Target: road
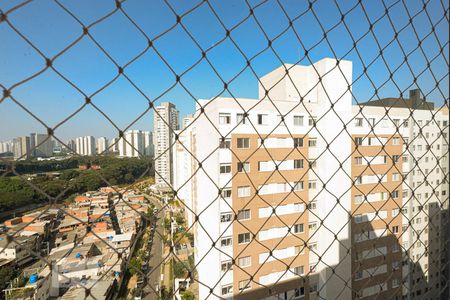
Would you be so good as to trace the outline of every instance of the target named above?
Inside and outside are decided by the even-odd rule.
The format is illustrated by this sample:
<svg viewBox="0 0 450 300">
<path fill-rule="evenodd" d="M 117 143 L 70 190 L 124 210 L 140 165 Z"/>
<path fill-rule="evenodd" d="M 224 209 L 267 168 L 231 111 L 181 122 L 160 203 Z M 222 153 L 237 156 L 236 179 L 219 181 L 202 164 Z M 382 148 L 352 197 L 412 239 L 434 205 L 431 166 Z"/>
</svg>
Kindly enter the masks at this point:
<svg viewBox="0 0 450 300">
<path fill-rule="evenodd" d="M 161 205 L 158 200 L 154 199 L 152 202 L 158 210 L 158 220 L 156 223 L 156 227 L 154 235 L 153 243 L 150 254 L 149 269 L 147 279 L 148 284 L 144 288 L 144 299 L 149 300 L 160 299 L 159 295 L 160 285 L 162 257 L 162 241 L 161 237 L 163 234 L 163 228 L 161 224 L 164 217 L 164 215 L 161 209 Z M 158 294 L 154 292 L 158 290 Z"/>
</svg>

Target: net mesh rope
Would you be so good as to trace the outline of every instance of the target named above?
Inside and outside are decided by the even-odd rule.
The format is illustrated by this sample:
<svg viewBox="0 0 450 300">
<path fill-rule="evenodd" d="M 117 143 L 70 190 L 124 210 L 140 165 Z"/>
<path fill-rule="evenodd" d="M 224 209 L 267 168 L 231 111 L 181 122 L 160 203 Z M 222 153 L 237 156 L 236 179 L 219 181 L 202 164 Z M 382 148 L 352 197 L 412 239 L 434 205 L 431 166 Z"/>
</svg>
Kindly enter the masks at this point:
<svg viewBox="0 0 450 300">
<path fill-rule="evenodd" d="M 77 23 L 80 34 L 53 56 L 48 56 L 15 19 L 35 1 L 28 0 L 0 9 L 0 27 L 8 29 L 15 37 L 26 44 L 41 62 L 41 69 L 12 84 L 0 84 L 3 93 L 0 99 L 0 110 L 5 101 L 11 102 L 32 119 L 39 123 L 48 135 L 34 150 L 51 138 L 65 147 L 71 149 L 58 135 L 65 124 L 89 108 L 99 113 L 121 138 L 142 157 L 147 156 L 125 138 L 125 133 L 148 114 L 156 114 L 168 128 L 172 126 L 154 107 L 172 91 L 178 88 L 190 97 L 191 106 L 198 108 L 190 123 L 176 133 L 165 150 L 154 158 L 154 162 L 177 147 L 187 153 L 194 166 L 186 181 L 176 188 L 166 181 L 172 198 L 193 218 L 193 224 L 167 242 L 171 235 L 162 230 L 174 209 L 173 202 L 151 197 L 157 205 L 160 219 L 156 221 L 124 200 L 123 195 L 136 189 L 133 184 L 119 189 L 98 172 L 94 172 L 106 186 L 111 186 L 119 196 L 119 201 L 112 202 L 102 215 L 87 221 L 72 213 L 64 206 L 55 205 L 63 201 L 68 188 L 56 196 L 50 196 L 14 167 L 24 156 L 14 160 L 0 159 L 5 168 L 2 177 L 16 176 L 47 199 L 47 207 L 16 231 L 7 233 L 7 244 L 20 244 L 20 233 L 55 206 L 64 214 L 87 226 L 84 235 L 76 238 L 81 241 L 90 234 L 118 257 L 96 281 L 101 281 L 120 264 L 122 270 L 131 270 L 144 280 L 139 285 L 148 299 L 170 299 L 179 291 L 169 286 L 166 293 L 162 293 L 159 279 L 157 284 L 148 279 L 155 273 L 159 275 L 169 263 L 181 266 L 186 279 L 209 289 L 208 299 L 228 299 L 220 292 L 222 281 L 229 272 L 241 271 L 252 289 L 233 289 L 234 297 L 244 296 L 256 288 L 263 290 L 266 298 L 280 293 L 277 287 L 288 277 L 305 287 L 320 266 L 332 271 L 321 277 L 319 286 L 309 289 L 318 299 L 338 299 L 348 292 L 356 299 L 364 297 L 363 290 L 376 285 L 381 285 L 370 299 L 386 297 L 382 285 L 399 277 L 390 269 L 381 284 L 377 275 L 379 264 L 369 272 L 356 256 L 356 242 L 343 242 L 337 237 L 360 217 L 359 208 L 365 205 L 378 216 L 393 202 L 403 222 L 401 229 L 391 224 L 397 218 L 376 218 L 384 228 L 380 236 L 371 240 L 375 246 L 380 240 L 392 237 L 397 241 L 409 234 L 409 244 L 399 244 L 403 263 L 412 266 L 424 257 L 428 257 L 428 269 L 437 268 L 443 281 L 437 286 L 428 286 L 417 299 L 426 299 L 432 290 L 438 290 L 439 298 L 448 295 L 448 260 L 442 260 L 449 251 L 448 226 L 448 124 L 437 120 L 437 116 L 448 111 L 448 28 L 449 16 L 448 1 L 416 1 L 414 8 L 409 1 L 375 1 L 383 12 L 375 17 L 371 13 L 374 3 L 359 0 L 345 5 L 339 1 L 328 1 L 326 7 L 338 16 L 335 23 L 325 22 L 319 10 L 320 1 L 304 2 L 301 9 L 290 9 L 287 1 L 277 0 L 254 1 L 242 0 L 240 7 L 248 12 L 231 27 L 215 1 L 197 1 L 181 13 L 172 0 L 156 1 L 170 11 L 173 22 L 157 35 L 152 35 L 134 19 L 128 8 L 133 0 L 111 1 L 102 15 L 91 22 L 84 21 L 66 1 L 54 0 L 58 13 Z M 152 234 L 164 247 L 158 263 L 149 270 L 143 270 L 132 263 L 134 253 L 123 253 L 92 229 L 99 220 L 111 215 L 120 203 L 142 216 L 142 221 L 133 239 L 131 249 L 137 248 L 148 227 L 158 227 Z M 229 150 L 242 169 L 233 171 L 227 182 L 220 182 L 203 167 L 219 151 L 241 124 L 235 124 L 225 135 L 213 117 L 208 115 L 208 107 L 225 95 L 237 106 L 253 137 L 260 141 L 257 147 L 244 156 L 232 146 Z M 49 72 L 65 82 L 84 103 L 54 126 L 37 115 L 15 91 Z M 56 63 L 76 48 L 83 41 L 88 41 L 101 52 L 115 71 L 104 84 L 98 85 L 92 93 L 85 90 Z M 282 160 L 273 156 L 273 150 L 266 143 L 282 127 L 290 138 L 300 142 L 294 128 L 287 120 L 297 108 L 305 111 L 309 127 L 301 142 L 309 146 L 307 137 L 311 134 L 325 142 L 314 159 L 329 155 L 338 162 L 339 168 L 328 170 L 329 176 L 321 178 L 314 161 L 307 157 L 301 147 L 291 147 Z M 126 82 L 148 107 L 126 126 L 121 126 L 96 103 L 98 96 L 120 80 Z M 97 26 L 119 16 L 129 30 L 139 35 L 148 44 L 125 63 L 120 63 L 103 44 L 98 35 L 92 33 Z M 346 80 L 347 89 L 342 97 L 349 93 L 358 110 L 349 120 L 341 117 L 336 107 L 341 99 L 330 97 L 325 82 L 327 76 L 315 67 L 317 47 L 326 47 L 337 61 L 328 73 L 337 72 Z M 248 116 L 257 114 L 259 101 L 250 107 L 243 106 L 233 85 L 244 73 L 249 74 L 257 81 L 268 105 L 279 118 L 268 132 L 258 133 L 259 124 Z M 130 67 L 151 51 L 171 75 L 170 86 L 159 94 L 150 96 L 142 85 L 127 74 Z M 159 41 L 176 30 L 183 33 L 199 53 L 199 58 L 182 70 L 172 65 Z M 220 136 L 214 151 L 200 159 L 181 137 L 201 118 Z M 369 190 L 361 187 L 360 176 L 367 173 L 377 174 L 377 166 L 364 153 L 361 142 L 370 138 L 381 145 L 371 155 L 385 157 L 389 166 L 385 173 L 396 173 L 400 177 L 394 188 L 379 177 Z M 208 103 L 202 102 L 189 86 L 189 77 L 202 64 L 207 65 L 222 87 Z M 207 178 L 207 184 L 215 186 L 216 192 L 204 209 L 198 210 L 177 195 L 201 173 Z M 394 116 L 395 104 L 385 105 L 378 121 L 373 122 L 360 104 L 380 100 L 383 89 L 389 86 L 408 113 L 408 121 L 400 122 Z M 208 47 L 199 42 L 186 20 L 201 9 L 224 33 Z M 201 280 L 208 275 L 199 276 L 198 267 L 206 256 L 213 252 L 227 256 L 232 266 L 224 271 L 214 284 Z M 211 246 L 203 257 L 197 257 L 192 264 L 179 256 L 176 249 L 196 228 L 204 234 L 200 237 Z M 209 207 L 219 202 L 229 206 L 232 216 L 221 234 L 210 234 L 202 219 L 207 217 Z M 242 173 L 253 193 L 238 211 L 224 199 L 224 190 Z M 255 183 L 251 173 L 243 165 L 259 153 L 265 153 L 275 166 L 263 183 Z M 235 74 L 222 74 L 214 51 L 226 43 L 234 49 L 230 55 L 237 55 L 243 64 Z M 287 112 L 283 111 L 271 92 L 282 79 L 291 84 L 300 100 Z M 417 109 L 408 105 L 407 91 L 416 87 L 424 99 L 438 98 L 424 123 L 417 119 Z M 249 234 L 242 237 L 251 241 L 230 256 L 221 246 L 226 230 L 236 225 Z M 249 23 L 253 24 L 251 35 L 263 35 L 266 46 L 250 56 L 237 35 Z M 240 212 L 250 208 L 255 201 L 270 207 L 270 215 L 255 228 L 241 218 Z M 269 54 L 284 73 L 275 84 L 267 87 L 261 78 L 260 65 Z M 301 92 L 292 70 L 299 64 L 309 65 L 318 78 L 309 91 Z M 303 174 L 294 184 L 287 178 L 280 164 L 294 155 L 304 158 Z M 262 247 L 268 254 L 254 271 L 239 265 L 238 260 L 256 245 Z M 306 99 L 319 87 L 323 89 L 325 102 L 329 103 L 329 109 L 317 118 L 310 112 Z M 298 59 L 287 65 L 275 44 L 288 34 L 299 51 Z M 287 184 L 287 191 L 273 203 L 266 200 L 261 187 L 272 182 L 275 176 Z M 274 219 L 288 230 L 270 246 L 259 238 L 261 231 L 271 228 Z M 403 152 L 394 154 L 384 144 L 396 142 L 403 127 L 416 125 L 419 134 L 401 140 Z M 280 263 L 284 268 L 269 285 L 259 281 L 263 267 L 272 261 Z M 269 6 L 283 18 L 285 26 L 275 32 L 259 12 Z M 294 197 L 305 207 L 289 222 L 278 210 Z M 276 257 L 275 253 L 287 238 L 293 238 L 300 251 L 288 259 Z M 413 293 L 415 281 L 404 272 L 392 298 Z M 330 228 L 327 218 L 335 210 L 344 210 L 349 218 L 342 228 Z M 318 222 L 308 236 L 294 234 L 305 215 L 313 216 Z M 352 141 L 352 149 L 346 158 L 335 155 L 336 141 L 343 135 Z M 324 132 L 324 120 L 331 115 L 337 118 L 339 133 L 332 140 Z M 322 246 L 320 253 L 311 242 L 320 231 L 334 235 L 333 244 Z M 300 184 L 308 186 L 310 177 L 317 178 L 315 195 L 305 199 L 297 193 Z M 35 258 L 51 268 L 59 263 L 36 249 L 21 245 Z M 306 252 L 317 255 L 317 260 L 300 272 L 293 263 Z M 332 35 L 337 31 L 344 32 L 352 42 L 346 51 L 335 51 L 337 41 Z M 331 264 L 325 259 L 327 252 L 336 242 L 344 253 L 337 265 Z M 350 183 L 350 188 L 339 195 L 330 186 L 330 181 L 337 175 L 345 174 L 341 180 Z M 425 232 L 435 231 L 441 242 L 437 253 L 431 254 Z M 362 199 L 350 210 L 340 201 L 348 193 L 362 194 Z M 306 42 L 299 28 L 310 24 L 315 26 L 315 43 Z M 379 205 L 370 202 L 367 195 L 380 191 L 380 186 L 390 199 Z M 318 213 L 313 204 L 324 194 L 331 204 L 327 213 Z M 117 278 L 117 286 L 114 298 L 123 297 L 123 290 L 129 279 L 122 271 Z M 348 81 L 341 63 L 351 55 L 356 71 Z M 356 135 L 349 129 L 356 121 L 370 124 L 370 132 Z M 376 128 L 386 122 L 395 128 L 395 134 L 387 136 L 377 134 Z M 360 46 L 366 38 L 371 40 L 377 54 L 370 58 Z M 360 158 L 365 166 L 359 175 L 344 167 Z M 152 160 L 136 181 L 151 175 L 160 175 Z M 357 30 L 347 21 L 355 16 L 367 26 L 367 31 Z M 92 293 L 96 285 L 74 284 L 85 290 L 85 298 L 99 298 Z M 339 282 L 339 287 L 331 295 L 325 293 L 329 279 Z M 353 91 L 363 86 L 374 93 L 363 99 Z M 432 126 L 440 128 L 435 136 L 424 138 L 423 133 Z M 406 173 L 395 162 L 408 159 L 412 160 Z M 351 271 L 344 276 L 339 270 L 340 264 L 351 264 Z M 415 226 L 419 215 L 429 220 L 426 227 Z M 430 187 L 430 192 L 419 198 L 418 191 L 425 186 Z M 411 185 L 409 177 L 422 175 L 422 181 Z M 441 179 L 432 183 L 427 180 L 433 173 L 441 175 Z M 374 248 L 381 260 L 386 260 L 386 253 Z M 421 209 L 411 212 L 412 203 L 420 203 Z M 404 33 L 415 46 L 404 45 Z M 419 140 L 424 150 L 420 155 L 416 149 Z M 440 156 L 434 150 L 439 143 L 443 149 Z M 405 22 L 397 22 L 399 12 L 405 16 Z M 391 56 L 393 48 L 398 50 L 394 61 Z M 431 161 L 431 167 L 420 162 L 426 159 Z M 421 208 L 437 204 L 434 210 Z M 446 189 L 446 193 L 435 197 L 437 192 Z M 369 278 L 358 282 L 363 273 Z M 71 280 L 61 271 L 59 277 Z M 414 65 L 418 56 L 423 63 Z M 440 71 L 437 65 L 444 66 L 445 72 Z M 382 71 L 372 71 L 375 65 Z M 368 234 L 363 230 L 353 234 Z M 112 144 L 103 154 L 117 145 Z M 413 250 L 420 245 L 422 251 Z M 290 300 L 299 295 L 290 295 Z"/>
</svg>

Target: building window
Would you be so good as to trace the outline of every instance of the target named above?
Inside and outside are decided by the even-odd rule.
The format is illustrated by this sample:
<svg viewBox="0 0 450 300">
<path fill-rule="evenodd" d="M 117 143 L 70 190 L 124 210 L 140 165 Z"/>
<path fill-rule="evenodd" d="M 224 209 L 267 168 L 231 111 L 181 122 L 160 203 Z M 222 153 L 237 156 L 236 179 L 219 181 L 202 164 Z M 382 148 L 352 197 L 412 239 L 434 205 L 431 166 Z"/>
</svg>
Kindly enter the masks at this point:
<svg viewBox="0 0 450 300">
<path fill-rule="evenodd" d="M 237 165 L 238 172 L 246 172 L 246 173 L 250 172 L 250 163 L 246 162 L 238 162 Z"/>
<path fill-rule="evenodd" d="M 239 281 L 238 286 L 239 286 L 239 290 L 243 290 L 251 288 L 251 284 L 250 280 L 241 280 L 243 281 Z"/>
<path fill-rule="evenodd" d="M 238 113 L 237 116 L 237 124 L 245 124 L 246 122 L 246 117 L 244 117 L 244 113 Z"/>
<path fill-rule="evenodd" d="M 295 116 L 293 117 L 294 119 L 294 126 L 303 126 L 304 124 L 304 117 L 302 116 Z"/>
<path fill-rule="evenodd" d="M 238 234 L 238 244 L 243 244 L 250 243 L 251 239 L 251 236 L 249 232 L 246 233 Z"/>
<path fill-rule="evenodd" d="M 239 267 L 241 267 L 242 268 L 251 266 L 251 256 L 245 256 L 247 257 L 242 257 L 238 259 L 238 263 Z"/>
<path fill-rule="evenodd" d="M 399 160 L 400 156 L 398 155 L 393 155 L 392 157 L 393 163 L 397 163 Z"/>
<path fill-rule="evenodd" d="M 308 141 L 308 146 L 313 148 L 317 146 L 317 139 L 315 138 L 310 138 Z"/>
<path fill-rule="evenodd" d="M 228 247 L 232 246 L 232 237 L 225 237 L 221 238 L 221 247 Z"/>
<path fill-rule="evenodd" d="M 364 199 L 362 195 L 355 195 L 354 198 L 354 202 L 355 204 L 359 204 L 362 203 L 363 199 Z"/>
<path fill-rule="evenodd" d="M 302 223 L 300 224 L 295 224 L 293 227 L 293 232 L 296 233 L 303 233 L 304 231 L 304 224 Z"/>
<path fill-rule="evenodd" d="M 308 246 L 309 250 L 312 251 L 317 251 L 317 243 L 310 243 Z"/>
<path fill-rule="evenodd" d="M 309 126 L 314 126 L 315 128 L 316 124 L 316 118 L 318 117 L 313 116 L 311 118 L 310 116 L 308 122 Z"/>
<path fill-rule="evenodd" d="M 223 189 L 222 192 L 222 197 L 225 198 L 230 198 L 232 193 L 231 189 Z"/>
<path fill-rule="evenodd" d="M 392 288 L 396 288 L 400 286 L 400 279 L 396 278 L 392 280 Z"/>
<path fill-rule="evenodd" d="M 222 286 L 221 290 L 222 294 L 223 295 L 227 295 L 232 293 L 233 291 L 233 285 L 231 284 L 227 285 Z"/>
<path fill-rule="evenodd" d="M 312 232 L 316 231 L 317 227 L 317 222 L 311 222 L 310 224 L 309 222 L 308 228 L 310 232 Z"/>
<path fill-rule="evenodd" d="M 316 271 L 317 263 L 314 263 L 309 265 L 310 273 L 315 273 Z"/>
<path fill-rule="evenodd" d="M 400 145 L 400 138 L 396 137 L 394 139 L 393 137 L 392 144 L 395 145 Z"/>
<path fill-rule="evenodd" d="M 221 270 L 222 272 L 226 272 L 230 270 L 232 270 L 233 265 L 231 260 L 227 261 L 221 262 Z"/>
<path fill-rule="evenodd" d="M 396 190 L 392 192 L 391 193 L 391 198 L 396 199 L 399 197 L 399 192 L 400 191 Z"/>
<path fill-rule="evenodd" d="M 399 226 L 393 226 L 392 229 L 392 233 L 396 234 L 399 233 Z"/>
<path fill-rule="evenodd" d="M 296 147 L 303 147 L 303 138 L 293 138 L 294 146 L 294 147 L 298 148 Z"/>
<path fill-rule="evenodd" d="M 232 214 L 231 212 L 227 212 L 225 213 L 221 213 L 221 220 L 222 224 L 224 222 L 231 222 L 232 220 Z"/>
<path fill-rule="evenodd" d="M 296 182 L 293 187 L 293 190 L 296 191 L 302 191 L 304 188 L 304 182 L 302 181 L 298 181 L 300 182 Z"/>
<path fill-rule="evenodd" d="M 357 176 L 355 179 L 355 184 L 358 185 L 362 184 L 362 176 Z"/>
<path fill-rule="evenodd" d="M 396 217 L 399 213 L 399 209 L 397 208 L 398 209 L 393 209 L 392 212 L 392 217 Z"/>
<path fill-rule="evenodd" d="M 315 180 L 310 180 L 308 183 L 308 188 L 312 190 L 315 190 L 317 187 L 317 181 Z"/>
<path fill-rule="evenodd" d="M 294 297 L 297 298 L 303 297 L 305 295 L 304 288 L 305 287 L 301 287 L 299 288 L 295 288 L 294 293 Z"/>
<path fill-rule="evenodd" d="M 297 266 L 296 268 L 295 266 L 293 271 L 295 275 L 303 275 L 304 273 L 304 266 Z"/>
<path fill-rule="evenodd" d="M 363 127 L 363 118 L 356 118 L 355 121 L 355 126 L 358 127 Z"/>
<path fill-rule="evenodd" d="M 221 164 L 220 167 L 220 174 L 226 174 L 231 173 L 231 165 L 229 164 Z"/>
<path fill-rule="evenodd" d="M 295 255 L 304 254 L 304 250 L 306 246 L 295 246 L 294 251 L 295 251 Z"/>
<path fill-rule="evenodd" d="M 362 165 L 362 157 L 355 157 L 355 165 Z"/>
<path fill-rule="evenodd" d="M 268 125 L 268 115 L 266 114 L 259 114 L 257 115 L 258 119 L 258 125 Z"/>
<path fill-rule="evenodd" d="M 302 159 L 295 159 L 294 162 L 294 169 L 302 169 L 304 166 L 304 160 Z"/>
<path fill-rule="evenodd" d="M 239 210 L 238 212 L 237 219 L 240 220 L 246 220 L 250 219 L 250 209 L 246 209 L 242 210 Z"/>
<path fill-rule="evenodd" d="M 354 141 L 356 146 L 361 146 L 363 143 L 363 138 L 359 137 L 355 138 Z"/>
<path fill-rule="evenodd" d="M 231 139 L 226 139 L 224 140 L 220 139 L 219 144 L 219 148 L 222 149 L 230 149 L 231 147 Z"/>
<path fill-rule="evenodd" d="M 219 113 L 219 124 L 230 124 L 231 122 L 231 114 L 229 113 Z"/>
<path fill-rule="evenodd" d="M 251 192 L 251 190 L 250 186 L 245 186 L 243 187 L 238 187 L 238 197 L 249 197 Z"/>
<path fill-rule="evenodd" d="M 237 148 L 240 149 L 244 149 L 249 148 L 249 138 L 237 138 Z"/>
<path fill-rule="evenodd" d="M 400 176 L 399 173 L 393 173 L 392 176 L 392 181 L 399 181 L 400 180 Z"/>
<path fill-rule="evenodd" d="M 315 201 L 313 201 L 308 204 L 308 209 L 311 210 L 315 210 L 317 207 L 317 202 Z"/>
</svg>

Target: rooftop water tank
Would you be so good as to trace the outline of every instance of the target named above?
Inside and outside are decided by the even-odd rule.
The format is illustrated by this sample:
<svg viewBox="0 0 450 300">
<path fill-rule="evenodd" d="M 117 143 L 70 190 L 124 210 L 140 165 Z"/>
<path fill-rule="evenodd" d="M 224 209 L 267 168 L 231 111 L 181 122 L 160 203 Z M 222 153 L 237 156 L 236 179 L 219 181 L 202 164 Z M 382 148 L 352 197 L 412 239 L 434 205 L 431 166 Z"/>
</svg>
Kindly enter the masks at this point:
<svg viewBox="0 0 450 300">
<path fill-rule="evenodd" d="M 37 282 L 38 280 L 38 275 L 36 274 L 32 274 L 29 279 L 29 283 L 32 284 Z"/>
</svg>

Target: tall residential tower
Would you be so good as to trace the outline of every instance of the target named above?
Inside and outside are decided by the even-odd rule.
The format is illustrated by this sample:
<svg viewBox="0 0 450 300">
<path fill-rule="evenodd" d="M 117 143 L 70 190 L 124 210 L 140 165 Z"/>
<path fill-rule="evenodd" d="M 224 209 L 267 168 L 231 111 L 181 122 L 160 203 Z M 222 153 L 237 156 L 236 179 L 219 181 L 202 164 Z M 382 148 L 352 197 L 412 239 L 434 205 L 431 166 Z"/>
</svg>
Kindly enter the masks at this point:
<svg viewBox="0 0 450 300">
<path fill-rule="evenodd" d="M 436 110 L 413 91 L 410 99 L 387 98 L 382 101 L 351 105 L 352 62 L 340 60 L 338 69 L 336 60 L 326 58 L 311 66 L 283 65 L 260 79 L 259 99 L 218 98 L 199 101 L 195 118 L 177 140 L 177 177 L 174 188 L 180 189 L 179 198 L 193 210 L 186 210 L 193 225 L 195 241 L 195 261 L 198 274 L 200 299 L 341 299 L 406 298 L 427 294 L 435 300 L 440 289 L 430 290 L 448 280 L 447 272 L 441 270 L 447 266 L 448 239 L 436 237 L 448 224 L 448 109 Z M 423 285 L 416 285 L 417 278 L 423 278 Z M 431 221 L 434 229 L 425 230 Z M 285 76 L 287 68 L 290 76 Z"/>
<path fill-rule="evenodd" d="M 175 105 L 169 102 L 162 102 L 159 106 L 155 107 L 154 118 L 154 128 L 153 135 L 155 151 L 155 172 L 156 184 L 163 186 L 171 186 L 173 183 L 173 160 L 174 138 L 174 131 L 179 130 L 179 112 L 176 108 Z"/>
</svg>

